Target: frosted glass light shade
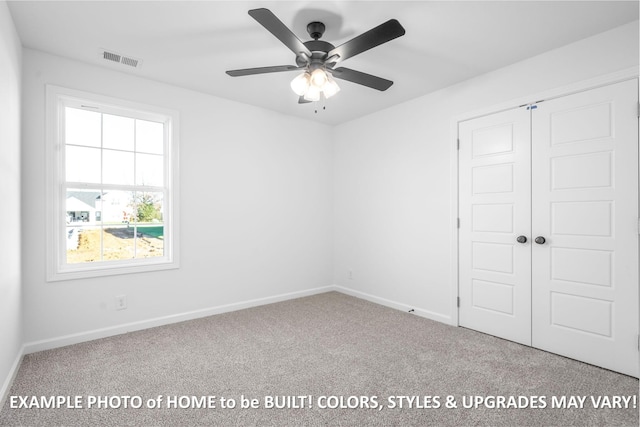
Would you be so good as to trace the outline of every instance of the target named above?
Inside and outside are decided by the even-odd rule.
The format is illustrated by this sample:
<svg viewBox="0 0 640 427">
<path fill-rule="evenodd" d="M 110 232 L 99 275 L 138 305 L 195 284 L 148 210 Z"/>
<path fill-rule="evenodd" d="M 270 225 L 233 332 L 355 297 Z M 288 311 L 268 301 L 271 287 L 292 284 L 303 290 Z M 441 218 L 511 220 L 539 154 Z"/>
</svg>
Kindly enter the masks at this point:
<svg viewBox="0 0 640 427">
<path fill-rule="evenodd" d="M 311 75 L 311 84 L 321 90 L 326 83 L 328 79 L 327 75 L 324 70 L 323 70 L 319 68 L 313 71 Z"/>
<path fill-rule="evenodd" d="M 340 89 L 340 88 L 333 78 L 328 77 L 327 81 L 323 87 L 323 92 L 326 98 L 329 98 L 334 95 L 341 90 Z"/>
<path fill-rule="evenodd" d="M 313 85 L 310 85 L 307 91 L 304 95 L 305 100 L 314 102 L 320 100 L 320 95 L 321 89 Z"/>
<path fill-rule="evenodd" d="M 303 96 L 307 91 L 310 85 L 310 76 L 306 71 L 296 77 L 291 81 L 291 87 L 294 92 L 299 96 Z"/>
</svg>

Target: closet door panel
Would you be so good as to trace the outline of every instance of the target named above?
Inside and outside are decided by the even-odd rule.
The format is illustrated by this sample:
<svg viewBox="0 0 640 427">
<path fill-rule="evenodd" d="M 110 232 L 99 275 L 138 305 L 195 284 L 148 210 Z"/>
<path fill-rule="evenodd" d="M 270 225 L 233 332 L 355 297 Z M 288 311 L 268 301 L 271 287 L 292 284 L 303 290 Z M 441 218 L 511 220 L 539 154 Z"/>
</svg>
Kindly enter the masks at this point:
<svg viewBox="0 0 640 427">
<path fill-rule="evenodd" d="M 459 234 L 460 266 L 460 325 L 514 341 L 529 345 L 531 341 L 530 324 L 531 311 L 530 294 L 531 277 L 530 256 L 531 245 L 530 240 L 530 130 L 529 113 L 524 107 L 479 118 L 461 123 L 459 128 L 460 144 L 460 230 Z M 529 240 L 525 243 L 518 243 L 516 239 L 521 234 Z"/>
<path fill-rule="evenodd" d="M 545 239 L 545 243 L 532 245 L 532 346 L 638 377 L 638 154 L 637 81 L 629 81 L 540 103 L 532 115 L 532 233 Z"/>
</svg>

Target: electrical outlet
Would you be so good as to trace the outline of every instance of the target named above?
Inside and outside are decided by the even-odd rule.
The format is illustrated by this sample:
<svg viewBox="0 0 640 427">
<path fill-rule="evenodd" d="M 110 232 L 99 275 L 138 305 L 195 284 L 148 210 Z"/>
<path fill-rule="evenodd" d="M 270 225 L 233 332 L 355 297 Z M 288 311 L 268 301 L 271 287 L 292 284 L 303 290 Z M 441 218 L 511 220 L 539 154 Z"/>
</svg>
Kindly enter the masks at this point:
<svg viewBox="0 0 640 427">
<path fill-rule="evenodd" d="M 123 310 L 127 308 L 127 304 L 126 295 L 117 295 L 119 296 L 115 296 L 115 304 L 116 310 Z"/>
<path fill-rule="evenodd" d="M 354 279 L 353 275 L 353 271 L 354 270 L 350 269 L 348 271 L 348 278 L 349 280 L 353 280 Z"/>
</svg>

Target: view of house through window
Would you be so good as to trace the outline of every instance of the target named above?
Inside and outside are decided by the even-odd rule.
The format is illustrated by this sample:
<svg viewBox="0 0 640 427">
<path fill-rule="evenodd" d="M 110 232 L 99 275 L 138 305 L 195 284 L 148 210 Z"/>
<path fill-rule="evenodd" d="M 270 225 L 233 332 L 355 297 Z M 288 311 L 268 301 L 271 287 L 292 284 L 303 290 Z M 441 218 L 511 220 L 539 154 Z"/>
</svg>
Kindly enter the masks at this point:
<svg viewBox="0 0 640 427">
<path fill-rule="evenodd" d="M 66 200 L 66 260 L 67 264 L 155 257 L 164 255 L 163 189 L 164 181 L 164 123 L 102 113 L 80 108 L 64 107 L 64 129 Z"/>
</svg>

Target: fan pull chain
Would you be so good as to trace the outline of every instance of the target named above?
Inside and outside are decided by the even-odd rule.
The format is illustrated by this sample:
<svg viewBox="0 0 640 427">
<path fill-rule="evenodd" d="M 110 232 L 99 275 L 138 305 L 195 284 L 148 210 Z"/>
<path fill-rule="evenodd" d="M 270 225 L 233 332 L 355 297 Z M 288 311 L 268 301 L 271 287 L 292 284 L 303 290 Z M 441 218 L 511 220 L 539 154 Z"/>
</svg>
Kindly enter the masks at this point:
<svg viewBox="0 0 640 427">
<path fill-rule="evenodd" d="M 323 98 L 322 102 L 323 102 L 322 110 L 326 110 L 326 105 L 324 103 L 325 100 Z M 316 108 L 314 111 L 315 115 L 316 114 L 318 113 L 318 109 Z"/>
</svg>

